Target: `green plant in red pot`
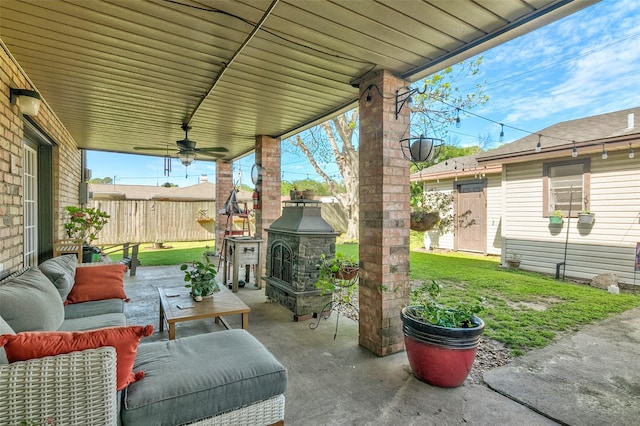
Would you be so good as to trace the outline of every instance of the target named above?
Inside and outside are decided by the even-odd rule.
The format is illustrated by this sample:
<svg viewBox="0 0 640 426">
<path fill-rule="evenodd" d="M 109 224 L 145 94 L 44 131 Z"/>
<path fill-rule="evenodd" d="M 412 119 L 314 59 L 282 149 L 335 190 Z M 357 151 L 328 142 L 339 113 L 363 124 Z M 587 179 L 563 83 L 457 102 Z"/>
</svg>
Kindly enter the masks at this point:
<svg viewBox="0 0 640 426">
<path fill-rule="evenodd" d="M 454 307 L 448 307 L 435 302 L 441 289 L 439 284 L 434 281 L 429 285 L 424 285 L 411 292 L 411 305 L 403 308 L 401 313 L 406 351 L 412 370 L 417 378 L 430 384 L 441 387 L 456 387 L 462 384 L 471 370 L 479 341 L 484 329 L 484 321 L 475 315 L 483 310 L 481 298 L 475 303 L 460 302 Z"/>
</svg>

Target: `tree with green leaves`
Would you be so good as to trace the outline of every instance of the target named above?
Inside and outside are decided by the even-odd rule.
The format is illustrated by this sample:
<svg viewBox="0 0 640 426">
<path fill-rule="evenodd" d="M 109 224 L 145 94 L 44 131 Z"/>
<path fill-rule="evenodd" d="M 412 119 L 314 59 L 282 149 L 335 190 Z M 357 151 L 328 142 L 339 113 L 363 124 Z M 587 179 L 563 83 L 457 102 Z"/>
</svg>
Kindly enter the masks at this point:
<svg viewBox="0 0 640 426">
<path fill-rule="evenodd" d="M 291 150 L 304 154 L 314 169 L 322 178 L 335 198 L 346 213 L 348 222 L 344 240 L 353 241 L 358 239 L 359 194 L 358 155 L 358 130 L 359 110 L 354 109 L 329 120 L 289 139 Z M 411 121 L 410 132 L 416 132 L 414 136 L 422 134 L 441 137 L 446 134 L 447 127 L 456 121 L 461 109 L 469 110 L 488 101 L 488 97 L 483 94 L 480 84 L 472 92 L 462 93 L 456 85 L 466 76 L 478 74 L 482 60 L 479 58 L 473 61 L 464 62 L 454 67 L 449 67 L 414 84 L 424 94 L 415 96 L 410 106 L 411 112 Z M 325 164 L 336 163 L 340 176 L 332 176 L 325 172 Z M 444 147 L 441 151 L 445 154 L 449 147 Z"/>
<path fill-rule="evenodd" d="M 106 177 L 104 178 L 93 178 L 88 181 L 88 183 L 95 184 L 112 184 L 113 182 L 113 178 L 111 177 Z"/>
</svg>

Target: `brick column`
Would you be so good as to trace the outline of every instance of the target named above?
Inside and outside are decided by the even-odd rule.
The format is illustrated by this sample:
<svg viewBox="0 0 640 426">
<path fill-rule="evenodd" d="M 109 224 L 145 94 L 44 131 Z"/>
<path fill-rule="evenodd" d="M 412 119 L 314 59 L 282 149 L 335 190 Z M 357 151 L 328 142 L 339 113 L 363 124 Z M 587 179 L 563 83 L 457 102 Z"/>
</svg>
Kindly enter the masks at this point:
<svg viewBox="0 0 640 426">
<path fill-rule="evenodd" d="M 262 277 L 265 272 L 265 263 L 267 248 L 267 233 L 265 230 L 277 219 L 281 216 L 282 209 L 281 200 L 281 143 L 280 139 L 276 139 L 265 136 L 256 136 L 255 162 L 262 167 L 262 182 L 256 187 L 259 193 L 260 199 L 260 208 L 256 212 L 256 236 L 263 239 L 260 267 L 257 276 Z M 260 279 L 255 280 L 261 283 Z"/>
<path fill-rule="evenodd" d="M 402 90 L 406 83 L 384 70 L 371 76 L 360 85 L 360 99 L 365 99 L 369 85 L 377 86 L 383 97 L 375 89 L 371 90 L 371 101 L 369 107 L 360 102 L 359 153 L 359 196 L 360 204 L 359 227 L 360 246 L 359 251 L 360 268 L 359 295 L 359 344 L 380 356 L 385 356 L 404 350 L 404 345 L 400 310 L 409 301 L 409 166 L 400 149 L 399 140 L 408 136 L 409 114 L 407 106 L 403 108 L 398 119 L 395 118 L 395 93 L 397 89 Z"/>
<path fill-rule="evenodd" d="M 233 189 L 233 176 L 232 163 L 230 162 L 216 161 L 216 217 L 215 230 L 216 242 L 216 252 L 220 253 L 222 249 L 222 244 L 224 237 L 224 233 L 227 222 L 229 216 L 217 213 L 222 210 L 227 199 Z"/>
</svg>

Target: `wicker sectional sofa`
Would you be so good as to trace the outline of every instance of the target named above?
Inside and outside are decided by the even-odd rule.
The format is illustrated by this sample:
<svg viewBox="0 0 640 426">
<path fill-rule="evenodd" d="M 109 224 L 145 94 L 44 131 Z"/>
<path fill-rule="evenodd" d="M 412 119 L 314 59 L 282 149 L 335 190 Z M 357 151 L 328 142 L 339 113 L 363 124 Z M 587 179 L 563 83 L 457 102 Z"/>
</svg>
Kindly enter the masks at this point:
<svg viewBox="0 0 640 426">
<path fill-rule="evenodd" d="M 185 424 L 208 425 L 257 425 L 284 424 L 284 394 L 287 384 L 287 371 L 262 344 L 245 330 L 230 330 L 144 344 L 142 338 L 135 354 L 133 371 L 145 374 L 120 391 L 116 390 L 117 352 L 111 345 L 45 357 L 8 363 L 4 349 L 0 347 L 0 425 L 33 424 L 46 424 L 49 419 L 57 425 L 176 425 Z M 126 326 L 123 299 L 115 298 L 63 305 L 67 285 L 74 286 L 75 256 L 61 256 L 44 262 L 37 268 L 29 268 L 14 274 L 0 282 L 0 341 L 7 336 L 34 336 L 28 332 L 79 331 Z"/>
</svg>

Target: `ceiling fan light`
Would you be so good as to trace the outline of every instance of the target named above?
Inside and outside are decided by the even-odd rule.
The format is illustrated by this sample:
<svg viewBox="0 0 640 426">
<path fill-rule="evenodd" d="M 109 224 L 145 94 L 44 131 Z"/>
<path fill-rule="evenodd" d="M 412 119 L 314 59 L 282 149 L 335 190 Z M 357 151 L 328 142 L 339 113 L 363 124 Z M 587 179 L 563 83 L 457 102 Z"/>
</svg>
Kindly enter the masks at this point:
<svg viewBox="0 0 640 426">
<path fill-rule="evenodd" d="M 178 154 L 178 158 L 184 166 L 188 166 L 193 162 L 195 158 L 195 154 L 191 152 L 181 152 L 179 153 Z"/>
</svg>

